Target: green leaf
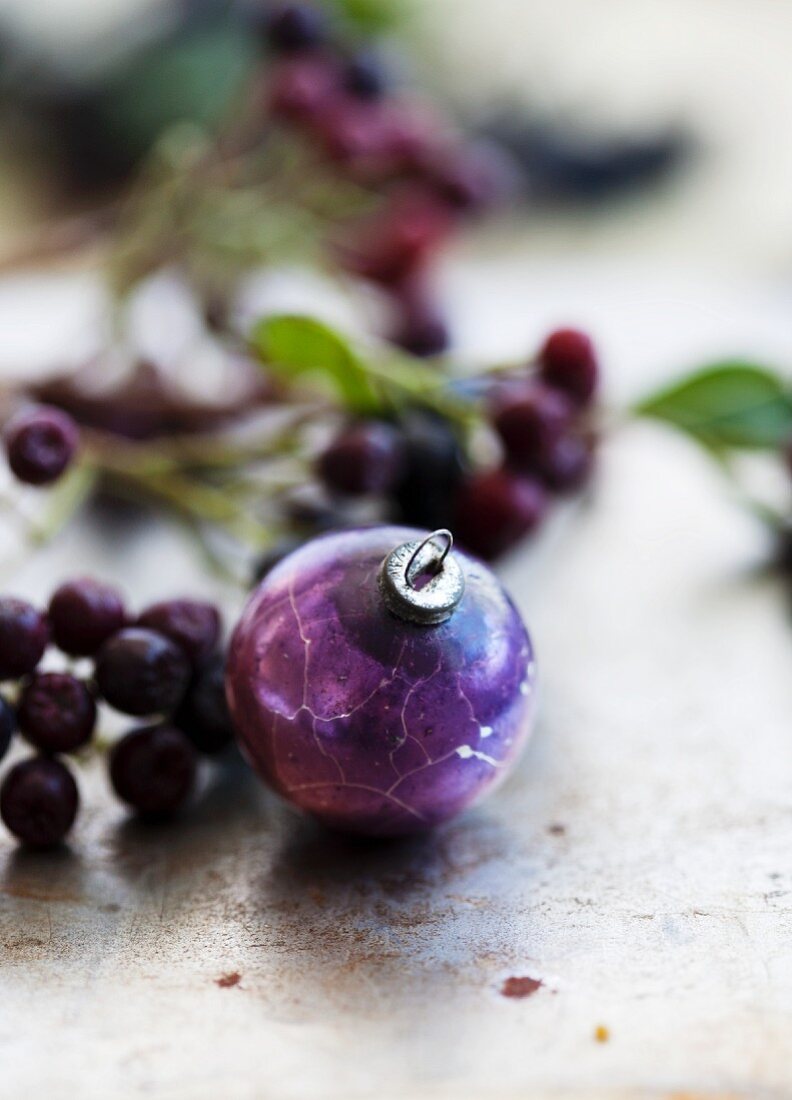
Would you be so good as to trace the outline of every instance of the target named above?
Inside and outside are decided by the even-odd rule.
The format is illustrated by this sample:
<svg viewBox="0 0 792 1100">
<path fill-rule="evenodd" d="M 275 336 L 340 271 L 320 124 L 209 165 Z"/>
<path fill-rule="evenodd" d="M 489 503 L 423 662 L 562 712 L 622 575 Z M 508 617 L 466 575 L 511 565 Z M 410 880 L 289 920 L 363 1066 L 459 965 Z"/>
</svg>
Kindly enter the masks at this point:
<svg viewBox="0 0 792 1100">
<path fill-rule="evenodd" d="M 365 358 L 354 350 L 345 338 L 325 324 L 307 316 L 283 315 L 265 318 L 254 327 L 250 342 L 254 351 L 264 363 L 291 381 L 304 375 L 325 376 L 348 409 L 361 416 L 391 416 L 408 407 L 421 407 L 432 410 L 456 424 L 460 431 L 468 432 L 480 417 L 474 404 L 460 397 L 449 388 L 447 375 L 434 367 L 391 350 L 373 351 Z"/>
<path fill-rule="evenodd" d="M 786 383 L 773 371 L 748 363 L 735 361 L 715 364 L 698 371 L 642 400 L 633 411 L 638 415 L 660 419 L 687 433 L 712 450 L 737 449 L 775 449 L 792 436 L 792 402 Z"/>
<path fill-rule="evenodd" d="M 394 30 L 403 22 L 407 14 L 405 10 L 406 0 L 326 0 L 327 6 L 334 10 L 335 17 L 346 23 L 349 30 L 368 36 Z"/>
<path fill-rule="evenodd" d="M 324 376 L 333 386 L 346 405 L 355 412 L 364 414 L 381 412 L 383 401 L 371 381 L 364 365 L 344 338 L 328 326 L 310 317 L 295 315 L 282 315 L 265 318 L 254 327 L 251 340 L 254 349 L 265 363 L 292 379 L 304 375 Z"/>
</svg>

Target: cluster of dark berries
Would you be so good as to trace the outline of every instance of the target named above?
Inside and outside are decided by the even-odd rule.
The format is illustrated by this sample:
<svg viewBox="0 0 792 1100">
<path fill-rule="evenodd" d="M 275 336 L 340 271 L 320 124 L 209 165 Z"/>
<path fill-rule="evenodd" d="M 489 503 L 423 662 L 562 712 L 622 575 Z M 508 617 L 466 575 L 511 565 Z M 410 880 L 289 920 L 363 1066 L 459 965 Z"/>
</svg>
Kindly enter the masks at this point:
<svg viewBox="0 0 792 1100">
<path fill-rule="evenodd" d="M 100 701 L 123 713 L 146 721 L 115 741 L 109 755 L 110 782 L 118 797 L 141 815 L 156 818 L 170 816 L 186 802 L 196 782 L 198 753 L 216 754 L 230 744 L 232 733 L 224 692 L 224 657 L 220 649 L 221 619 L 214 605 L 190 599 L 173 599 L 151 605 L 132 620 L 117 589 L 88 578 L 63 583 L 54 593 L 46 613 L 15 597 L 0 597 L 0 679 L 10 689 L 0 696 L 0 755 L 5 754 L 15 731 L 38 752 L 11 767 L 0 787 L 0 816 L 17 839 L 33 847 L 49 847 L 61 841 L 74 823 L 79 803 L 76 781 L 61 756 L 81 750 L 93 740 Z M 39 664 L 51 643 L 78 665 L 83 658 L 91 661 L 86 676 L 72 671 L 42 671 Z"/>
<path fill-rule="evenodd" d="M 431 356 L 446 350 L 448 328 L 429 291 L 427 273 L 431 259 L 462 218 L 482 212 L 498 202 L 508 190 L 509 172 L 500 153 L 463 142 L 437 113 L 394 87 L 381 60 L 371 48 L 351 53 L 333 39 L 325 12 L 308 3 L 289 3 L 276 6 L 264 20 L 263 37 L 275 61 L 263 78 L 262 100 L 267 119 L 287 126 L 304 137 L 340 176 L 374 192 L 380 199 L 375 212 L 354 228 L 337 252 L 340 263 L 353 273 L 376 284 L 386 292 L 395 318 L 388 338 L 417 356 Z"/>
<path fill-rule="evenodd" d="M 552 333 L 543 345 L 534 370 L 510 374 L 495 386 L 490 398 L 489 412 L 503 448 L 503 464 L 498 468 L 469 476 L 463 481 L 456 499 L 455 532 L 462 543 L 487 560 L 499 556 L 537 528 L 545 515 L 551 496 L 570 494 L 584 487 L 592 471 L 595 441 L 591 424 L 591 408 L 598 382 L 598 362 L 592 342 L 586 334 L 572 329 L 563 329 Z"/>
<path fill-rule="evenodd" d="M 16 478 L 24 483 L 36 486 L 44 486 L 55 482 L 66 470 L 74 458 L 79 443 L 79 430 L 74 420 L 65 412 L 55 407 L 38 405 L 19 412 L 8 421 L 4 431 L 4 442 L 9 467 Z"/>
<path fill-rule="evenodd" d="M 318 459 L 317 473 L 324 486 L 338 497 L 375 495 L 391 503 L 392 519 L 427 528 L 451 527 L 461 544 L 487 560 L 498 557 L 535 529 L 545 515 L 551 495 L 572 493 L 586 484 L 592 469 L 594 439 L 591 428 L 591 411 L 598 380 L 598 361 L 590 338 L 581 332 L 568 329 L 552 332 L 539 353 L 537 361 L 520 370 L 494 375 L 487 387 L 487 415 L 502 444 L 503 461 L 499 467 L 479 472 L 467 469 L 463 450 L 451 424 L 434 413 L 415 409 L 396 422 L 364 421 L 345 427 Z"/>
</svg>

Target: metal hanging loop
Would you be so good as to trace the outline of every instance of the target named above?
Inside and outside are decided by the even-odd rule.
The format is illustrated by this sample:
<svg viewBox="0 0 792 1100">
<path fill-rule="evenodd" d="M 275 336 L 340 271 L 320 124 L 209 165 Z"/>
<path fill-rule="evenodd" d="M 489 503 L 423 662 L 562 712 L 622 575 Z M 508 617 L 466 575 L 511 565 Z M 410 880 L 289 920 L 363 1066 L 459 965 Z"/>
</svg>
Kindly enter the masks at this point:
<svg viewBox="0 0 792 1100">
<path fill-rule="evenodd" d="M 453 535 L 446 529 L 439 529 L 422 539 L 412 540 L 395 548 L 383 561 L 379 575 L 380 590 L 390 611 L 404 620 L 423 625 L 437 625 L 449 619 L 459 604 L 464 594 L 465 584 L 463 572 L 457 560 L 451 552 L 453 547 Z M 417 582 L 419 577 L 428 578 L 418 587 Z"/>
<path fill-rule="evenodd" d="M 416 548 L 407 564 L 405 571 L 405 578 L 412 588 L 412 569 L 421 552 L 429 545 L 434 545 L 436 541 L 441 538 L 445 539 L 445 547 L 440 556 L 431 567 L 435 572 L 439 572 L 452 549 L 454 541 L 452 533 L 447 529 L 438 529 L 427 536 Z"/>
</svg>

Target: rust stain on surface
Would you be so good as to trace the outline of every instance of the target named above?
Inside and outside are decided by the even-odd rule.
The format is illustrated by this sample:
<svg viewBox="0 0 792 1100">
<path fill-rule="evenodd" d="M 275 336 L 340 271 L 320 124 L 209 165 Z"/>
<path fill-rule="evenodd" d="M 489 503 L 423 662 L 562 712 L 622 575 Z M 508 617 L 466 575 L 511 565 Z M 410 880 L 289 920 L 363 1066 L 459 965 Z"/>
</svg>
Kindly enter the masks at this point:
<svg viewBox="0 0 792 1100">
<path fill-rule="evenodd" d="M 241 982 L 241 973 L 234 971 L 223 975 L 215 980 L 216 985 L 221 988 L 229 988 L 236 987 Z"/>
<path fill-rule="evenodd" d="M 508 978 L 504 981 L 500 991 L 504 997 L 516 999 L 523 999 L 531 996 L 543 987 L 544 983 L 540 980 L 525 976 L 515 976 Z"/>
<path fill-rule="evenodd" d="M 2 893 L 15 898 L 48 902 L 76 902 L 80 900 L 79 896 L 74 892 L 54 887 L 44 882 L 39 882 L 32 879 L 26 880 L 18 880 L 6 881 L 2 886 Z"/>
<path fill-rule="evenodd" d="M 3 944 L 6 950 L 23 950 L 27 948 L 38 948 L 47 946 L 49 942 L 39 937 L 27 936 L 21 936 L 16 939 L 7 941 Z"/>
</svg>

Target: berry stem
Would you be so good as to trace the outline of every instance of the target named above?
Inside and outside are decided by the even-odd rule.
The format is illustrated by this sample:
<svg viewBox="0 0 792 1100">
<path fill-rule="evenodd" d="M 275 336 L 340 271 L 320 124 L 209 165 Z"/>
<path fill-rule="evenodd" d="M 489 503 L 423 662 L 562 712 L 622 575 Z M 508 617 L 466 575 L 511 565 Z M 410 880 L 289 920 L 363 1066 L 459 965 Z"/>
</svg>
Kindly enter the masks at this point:
<svg viewBox="0 0 792 1100">
<path fill-rule="evenodd" d="M 81 461 L 73 466 L 68 472 L 49 493 L 46 510 L 42 520 L 30 527 L 30 541 L 37 546 L 46 545 L 61 531 L 76 514 L 91 495 L 97 483 L 98 471 L 87 461 Z"/>
</svg>

